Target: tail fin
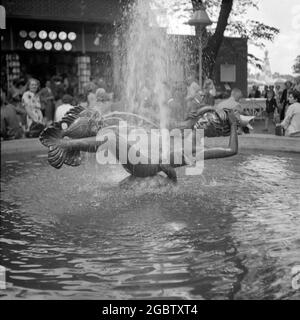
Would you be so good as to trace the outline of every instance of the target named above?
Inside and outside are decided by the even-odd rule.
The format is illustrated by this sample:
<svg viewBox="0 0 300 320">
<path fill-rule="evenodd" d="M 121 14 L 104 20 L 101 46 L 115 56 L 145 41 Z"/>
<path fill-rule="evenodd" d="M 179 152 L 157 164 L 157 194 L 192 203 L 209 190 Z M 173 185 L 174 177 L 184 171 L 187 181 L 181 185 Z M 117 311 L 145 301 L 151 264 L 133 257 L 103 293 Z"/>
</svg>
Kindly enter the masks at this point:
<svg viewBox="0 0 300 320">
<path fill-rule="evenodd" d="M 161 164 L 160 167 L 161 169 L 168 177 L 170 179 L 174 182 L 177 182 L 177 177 L 175 169 L 170 165 L 165 165 Z"/>
<path fill-rule="evenodd" d="M 63 134 L 61 129 L 56 126 L 51 126 L 53 127 L 46 128 L 41 134 L 39 139 L 41 143 L 45 146 L 49 148 L 48 155 L 48 161 L 50 165 L 57 169 L 61 168 L 63 164 L 71 166 L 76 166 L 80 165 L 81 161 L 80 156 L 80 151 L 68 150 L 63 147 L 60 142 L 63 138 Z"/>
</svg>

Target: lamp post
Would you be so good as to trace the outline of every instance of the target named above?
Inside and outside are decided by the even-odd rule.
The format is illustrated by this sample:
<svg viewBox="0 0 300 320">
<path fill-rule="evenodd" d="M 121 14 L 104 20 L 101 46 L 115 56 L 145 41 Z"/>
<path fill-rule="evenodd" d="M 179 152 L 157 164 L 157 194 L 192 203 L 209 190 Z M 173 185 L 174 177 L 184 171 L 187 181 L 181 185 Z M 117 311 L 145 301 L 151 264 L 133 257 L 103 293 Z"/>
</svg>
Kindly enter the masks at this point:
<svg viewBox="0 0 300 320">
<path fill-rule="evenodd" d="M 208 15 L 203 4 L 202 4 L 199 10 L 198 10 L 194 12 L 192 18 L 186 23 L 188 24 L 195 27 L 197 29 L 198 27 L 199 35 L 199 84 L 202 90 L 202 54 L 203 50 L 202 45 L 202 38 L 203 32 L 207 26 L 212 24 L 212 22 L 208 16 Z"/>
</svg>

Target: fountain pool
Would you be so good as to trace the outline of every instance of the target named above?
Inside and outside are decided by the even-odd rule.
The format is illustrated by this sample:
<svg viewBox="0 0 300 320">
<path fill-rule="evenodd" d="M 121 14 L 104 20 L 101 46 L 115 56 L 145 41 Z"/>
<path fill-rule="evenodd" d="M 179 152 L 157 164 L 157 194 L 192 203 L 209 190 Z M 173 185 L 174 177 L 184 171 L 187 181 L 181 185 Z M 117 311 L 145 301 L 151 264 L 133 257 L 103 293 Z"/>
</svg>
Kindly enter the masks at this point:
<svg viewBox="0 0 300 320">
<path fill-rule="evenodd" d="M 65 167 L 58 171 L 49 166 L 44 155 L 3 156 L 1 182 L 1 230 L 0 241 L 1 263 L 7 270 L 7 289 L 0 291 L 0 298 L 40 299 L 202 299 L 300 299 L 300 293 L 292 285 L 292 268 L 300 265 L 300 155 L 285 153 L 249 153 L 245 152 L 231 158 L 206 161 L 203 176 L 184 176 L 184 168 L 178 169 L 178 185 L 170 184 L 163 178 L 136 180 L 120 187 L 119 183 L 128 175 L 121 166 L 99 166 L 91 155 L 85 159 L 84 164 L 77 168 Z"/>
</svg>

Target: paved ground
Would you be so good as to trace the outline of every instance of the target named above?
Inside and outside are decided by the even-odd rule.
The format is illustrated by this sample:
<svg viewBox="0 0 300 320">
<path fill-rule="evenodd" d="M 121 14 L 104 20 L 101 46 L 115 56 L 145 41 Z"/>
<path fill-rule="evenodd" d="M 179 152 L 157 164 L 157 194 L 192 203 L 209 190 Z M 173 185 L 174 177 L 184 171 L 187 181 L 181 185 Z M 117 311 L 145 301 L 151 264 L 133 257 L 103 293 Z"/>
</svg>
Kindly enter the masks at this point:
<svg viewBox="0 0 300 320">
<path fill-rule="evenodd" d="M 263 120 L 255 120 L 253 127 L 254 127 L 254 131 L 253 131 L 250 133 L 261 134 L 259 133 L 275 135 L 275 124 L 272 122 L 270 122 L 269 127 L 269 131 L 267 132 L 263 130 L 265 127 L 265 121 Z"/>
</svg>

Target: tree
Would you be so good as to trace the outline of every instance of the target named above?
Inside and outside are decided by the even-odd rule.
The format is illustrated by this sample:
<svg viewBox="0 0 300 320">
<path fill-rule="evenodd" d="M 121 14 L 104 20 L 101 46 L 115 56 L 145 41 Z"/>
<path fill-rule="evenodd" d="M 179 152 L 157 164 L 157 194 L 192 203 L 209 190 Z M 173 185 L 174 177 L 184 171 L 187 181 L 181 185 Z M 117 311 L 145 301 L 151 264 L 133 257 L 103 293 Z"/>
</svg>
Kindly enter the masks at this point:
<svg viewBox="0 0 300 320">
<path fill-rule="evenodd" d="M 215 23 L 211 31 L 206 32 L 207 41 L 203 53 L 203 59 L 205 68 L 205 72 L 210 78 L 212 76 L 216 60 L 225 35 L 235 36 L 239 36 L 243 38 L 247 38 L 250 42 L 262 48 L 264 47 L 264 41 L 273 41 L 275 37 L 279 32 L 279 29 L 264 24 L 264 23 L 246 18 L 247 11 L 251 8 L 258 8 L 258 0 L 172 0 L 173 4 L 172 9 L 179 17 L 187 19 L 191 15 L 191 10 L 195 11 L 199 9 L 201 5 L 205 5 L 208 14 Z M 260 68 L 260 60 L 253 55 L 249 54 L 248 58 L 249 62 L 254 64 Z"/>
<path fill-rule="evenodd" d="M 295 63 L 293 67 L 294 74 L 295 73 L 300 73 L 300 55 L 298 55 L 295 61 Z"/>
</svg>

